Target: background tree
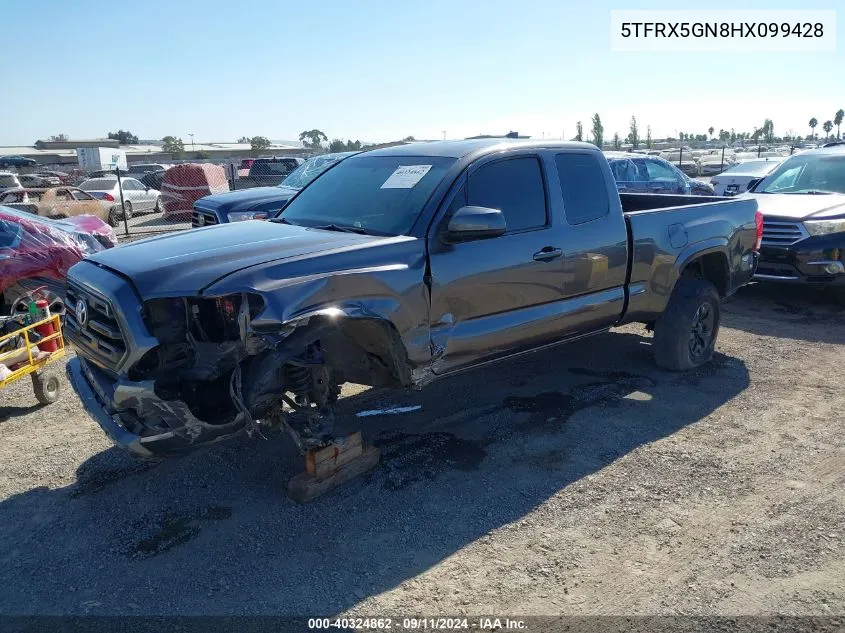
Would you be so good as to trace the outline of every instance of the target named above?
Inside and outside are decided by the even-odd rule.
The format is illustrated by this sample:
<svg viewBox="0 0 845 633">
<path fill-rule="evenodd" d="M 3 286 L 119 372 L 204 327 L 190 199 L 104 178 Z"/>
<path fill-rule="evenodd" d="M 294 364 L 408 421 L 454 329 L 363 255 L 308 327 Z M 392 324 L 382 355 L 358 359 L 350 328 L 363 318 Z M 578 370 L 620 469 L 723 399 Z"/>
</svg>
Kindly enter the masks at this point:
<svg viewBox="0 0 845 633">
<path fill-rule="evenodd" d="M 342 152 L 346 150 L 347 144 L 343 140 L 339 139 L 332 139 L 328 147 L 328 151 L 331 153 Z"/>
<path fill-rule="evenodd" d="M 812 139 L 815 135 L 815 131 L 814 133 L 815 128 L 818 124 L 818 120 L 814 117 L 812 118 L 811 118 L 809 122 L 809 126 L 811 129 L 811 137 Z"/>
<path fill-rule="evenodd" d="M 652 135 L 650 126 L 651 125 L 647 126 L 646 147 L 650 149 L 652 148 Z"/>
<path fill-rule="evenodd" d="M 845 112 L 843 109 L 839 109 L 835 114 L 833 122 L 837 128 L 837 138 L 841 138 L 840 127 L 842 122 L 845 117 Z"/>
<path fill-rule="evenodd" d="M 322 143 L 328 142 L 328 138 L 323 132 L 317 129 L 300 132 L 299 139 L 307 149 L 318 149 L 322 148 Z"/>
<path fill-rule="evenodd" d="M 583 122 L 579 121 L 576 124 L 576 134 L 573 140 L 578 141 L 583 141 L 583 128 L 582 123 Z"/>
<path fill-rule="evenodd" d="M 137 144 L 139 141 L 138 137 L 127 130 L 122 130 L 122 129 L 115 132 L 108 132 L 108 138 L 114 140 L 118 140 L 119 144 L 123 145 L 130 144 Z"/>
<path fill-rule="evenodd" d="M 682 132 L 680 132 L 679 135 L 679 139 L 682 143 L 683 142 L 685 138 L 685 134 Z"/>
<path fill-rule="evenodd" d="M 249 143 L 250 142 L 250 138 L 246 136 L 243 136 L 239 138 L 237 142 L 243 144 Z"/>
<path fill-rule="evenodd" d="M 621 147 L 621 141 L 618 132 L 615 132 L 613 138 L 613 148 L 618 151 Z"/>
<path fill-rule="evenodd" d="M 416 140 L 414 136 L 408 136 L 404 138 L 401 140 L 404 142 L 413 142 Z"/>
<path fill-rule="evenodd" d="M 825 121 L 822 127 L 826 134 L 826 139 L 829 138 L 833 125 L 832 121 L 828 120 L 829 121 Z"/>
<path fill-rule="evenodd" d="M 252 136 L 248 141 L 253 151 L 260 151 L 264 150 L 268 148 L 272 145 L 271 141 L 267 137 L 261 136 Z"/>
<path fill-rule="evenodd" d="M 592 134 L 593 138 L 592 143 L 601 149 L 603 145 L 603 134 L 604 130 L 599 114 L 595 113 L 592 118 Z"/>
<path fill-rule="evenodd" d="M 203 150 L 196 152 L 195 157 L 198 160 L 209 159 L 211 158 L 211 154 L 206 151 Z"/>
<path fill-rule="evenodd" d="M 631 144 L 633 149 L 637 149 L 639 145 L 638 125 L 635 116 L 631 117 L 628 140 Z"/>
<path fill-rule="evenodd" d="M 184 151 L 184 144 L 181 138 L 179 138 L 172 136 L 166 136 L 161 139 L 162 145 L 162 150 L 166 153 L 180 153 Z"/>
<path fill-rule="evenodd" d="M 711 137 L 712 138 L 714 133 L 714 129 L 712 126 L 708 128 L 708 133 L 710 138 Z"/>
<path fill-rule="evenodd" d="M 359 139 L 353 142 L 352 140 L 347 141 L 345 151 L 360 151 L 362 148 L 362 143 Z M 412 139 L 414 137 L 408 137 Z"/>
<path fill-rule="evenodd" d="M 767 118 L 764 121 L 761 131 L 764 138 L 767 143 L 772 143 L 774 140 L 773 121 Z"/>
</svg>

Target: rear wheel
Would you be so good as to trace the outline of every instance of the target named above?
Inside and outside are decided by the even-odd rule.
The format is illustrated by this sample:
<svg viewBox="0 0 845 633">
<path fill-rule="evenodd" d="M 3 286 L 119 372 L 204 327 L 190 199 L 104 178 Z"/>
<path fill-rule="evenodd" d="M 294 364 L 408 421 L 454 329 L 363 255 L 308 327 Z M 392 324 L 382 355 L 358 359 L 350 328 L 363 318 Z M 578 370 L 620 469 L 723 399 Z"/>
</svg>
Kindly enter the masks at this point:
<svg viewBox="0 0 845 633">
<path fill-rule="evenodd" d="M 720 321 L 720 298 L 715 286 L 708 281 L 697 279 L 682 278 L 677 283 L 664 313 L 656 323 L 653 348 L 656 362 L 662 368 L 674 371 L 683 371 L 702 365 L 710 361 L 714 352 Z"/>
<path fill-rule="evenodd" d="M 156 198 L 156 200 L 154 209 L 155 213 L 161 213 L 163 210 L 161 195 Z"/>
</svg>

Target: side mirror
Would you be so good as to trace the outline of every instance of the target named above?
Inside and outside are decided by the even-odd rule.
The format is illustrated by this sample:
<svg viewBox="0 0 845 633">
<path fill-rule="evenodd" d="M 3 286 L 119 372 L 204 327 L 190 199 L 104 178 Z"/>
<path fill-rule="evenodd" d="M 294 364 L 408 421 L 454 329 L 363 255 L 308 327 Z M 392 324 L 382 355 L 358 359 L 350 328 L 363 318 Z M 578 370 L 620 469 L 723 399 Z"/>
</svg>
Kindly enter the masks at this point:
<svg viewBox="0 0 845 633">
<path fill-rule="evenodd" d="M 759 184 L 763 179 L 764 178 L 758 178 L 751 181 L 750 181 L 747 187 L 747 191 L 751 190 Z"/>
<path fill-rule="evenodd" d="M 444 236 L 445 241 L 451 243 L 498 237 L 505 233 L 507 229 L 505 218 L 501 210 L 476 206 L 465 206 L 458 209 L 451 218 Z"/>
</svg>

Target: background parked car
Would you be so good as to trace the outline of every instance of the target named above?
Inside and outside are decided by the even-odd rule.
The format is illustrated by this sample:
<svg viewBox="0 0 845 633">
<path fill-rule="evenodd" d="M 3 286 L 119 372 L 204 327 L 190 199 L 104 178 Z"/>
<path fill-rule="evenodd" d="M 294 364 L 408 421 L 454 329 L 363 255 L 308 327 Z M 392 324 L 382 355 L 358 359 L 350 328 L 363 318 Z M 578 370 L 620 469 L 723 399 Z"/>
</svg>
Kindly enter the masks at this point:
<svg viewBox="0 0 845 633">
<path fill-rule="evenodd" d="M 248 177 L 260 186 L 271 186 L 278 185 L 304 161 L 303 159 L 294 157 L 275 157 L 273 158 L 259 158 L 254 160 L 250 168 Z"/>
<path fill-rule="evenodd" d="M 644 155 L 615 152 L 604 153 L 609 161 L 619 192 L 636 193 L 684 194 L 697 195 L 714 195 L 713 187 L 702 181 L 690 178 L 674 165 L 666 160 L 657 156 Z"/>
<path fill-rule="evenodd" d="M 135 178 L 121 178 L 124 204 L 122 210 L 118 179 L 114 177 L 89 179 L 80 184 L 80 189 L 97 199 L 111 203 L 107 216 L 109 224 L 116 227 L 123 216 L 123 209 L 125 209 L 126 219 L 130 219 L 135 214 L 154 212 L 159 212 L 163 211 L 161 191 L 146 186 Z"/>
<path fill-rule="evenodd" d="M 156 171 L 148 172 L 139 177 L 138 180 L 151 189 L 161 190 L 166 170 L 158 170 Z"/>
<path fill-rule="evenodd" d="M 19 155 L 6 155 L 4 156 L 0 156 L 0 168 L 5 168 L 14 167 L 18 168 L 25 167 L 33 167 L 37 166 L 37 162 L 33 159 L 24 157 Z"/>
<path fill-rule="evenodd" d="M 204 197 L 196 201 L 193 206 L 192 223 L 193 227 L 255 219 L 267 219 L 277 214 L 295 194 L 331 166 L 342 160 L 360 152 L 341 152 L 312 157 L 307 160 L 284 179 L 280 185 L 273 187 L 260 187 L 229 192 Z"/>
<path fill-rule="evenodd" d="M 806 285 L 827 290 L 845 306 L 845 144 L 806 151 L 788 158 L 741 196 L 755 199 L 764 221 L 761 252 L 755 278 L 761 281 Z"/>
<path fill-rule="evenodd" d="M 140 179 L 144 174 L 161 171 L 164 171 L 169 167 L 163 164 L 145 163 L 137 163 L 135 164 L 129 164 L 127 172 L 131 178 L 132 177 Z"/>
<path fill-rule="evenodd" d="M 48 177 L 54 177 L 58 179 L 60 184 L 69 185 L 73 183 L 73 177 L 68 173 L 62 171 L 50 170 L 41 169 L 36 172 L 36 176 L 37 175 Z"/>
<path fill-rule="evenodd" d="M 783 158 L 765 158 L 757 160 L 748 161 L 734 165 L 727 169 L 718 176 L 711 179 L 710 183 L 714 188 L 716 195 L 725 196 L 733 196 L 744 192 L 757 180 L 767 175 L 783 162 Z"/>
<path fill-rule="evenodd" d="M 16 174 L 9 172 L 0 172 L 0 191 L 4 191 L 10 189 L 17 189 L 21 188 L 21 184 Z"/>
<path fill-rule="evenodd" d="M 40 188 L 58 186 L 62 184 L 62 182 L 58 177 L 45 175 L 46 174 L 19 174 L 18 179 L 23 187 L 31 187 Z"/>
<path fill-rule="evenodd" d="M 51 314 L 64 314 L 64 289 L 67 270 L 87 255 L 117 245 L 117 239 L 112 229 L 101 220 L 92 216 L 78 216 L 59 221 L 38 217 L 17 209 L 0 206 L 0 258 L 3 262 L 3 273 L 0 277 L 0 310 L 3 314 L 26 312 L 28 308 L 27 302 L 18 301 L 27 291 L 46 285 Z"/>
<path fill-rule="evenodd" d="M 109 207 L 104 204 L 84 191 L 71 187 L 55 187 L 51 188 L 27 188 L 9 191 L 0 194 L 0 204 L 11 206 L 42 217 L 58 219 L 83 215 L 92 215 L 104 220 L 108 218 Z"/>
</svg>

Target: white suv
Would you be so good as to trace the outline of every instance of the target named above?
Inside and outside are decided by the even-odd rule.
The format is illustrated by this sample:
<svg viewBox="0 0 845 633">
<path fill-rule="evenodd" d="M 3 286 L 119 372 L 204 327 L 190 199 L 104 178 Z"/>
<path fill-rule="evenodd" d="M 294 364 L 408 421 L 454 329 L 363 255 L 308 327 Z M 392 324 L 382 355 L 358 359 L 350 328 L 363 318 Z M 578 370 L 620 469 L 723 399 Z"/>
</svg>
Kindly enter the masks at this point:
<svg viewBox="0 0 845 633">
<path fill-rule="evenodd" d="M 21 188 L 21 184 L 16 174 L 9 172 L 0 172 L 0 191 L 4 191 L 10 189 L 17 189 Z"/>
</svg>

